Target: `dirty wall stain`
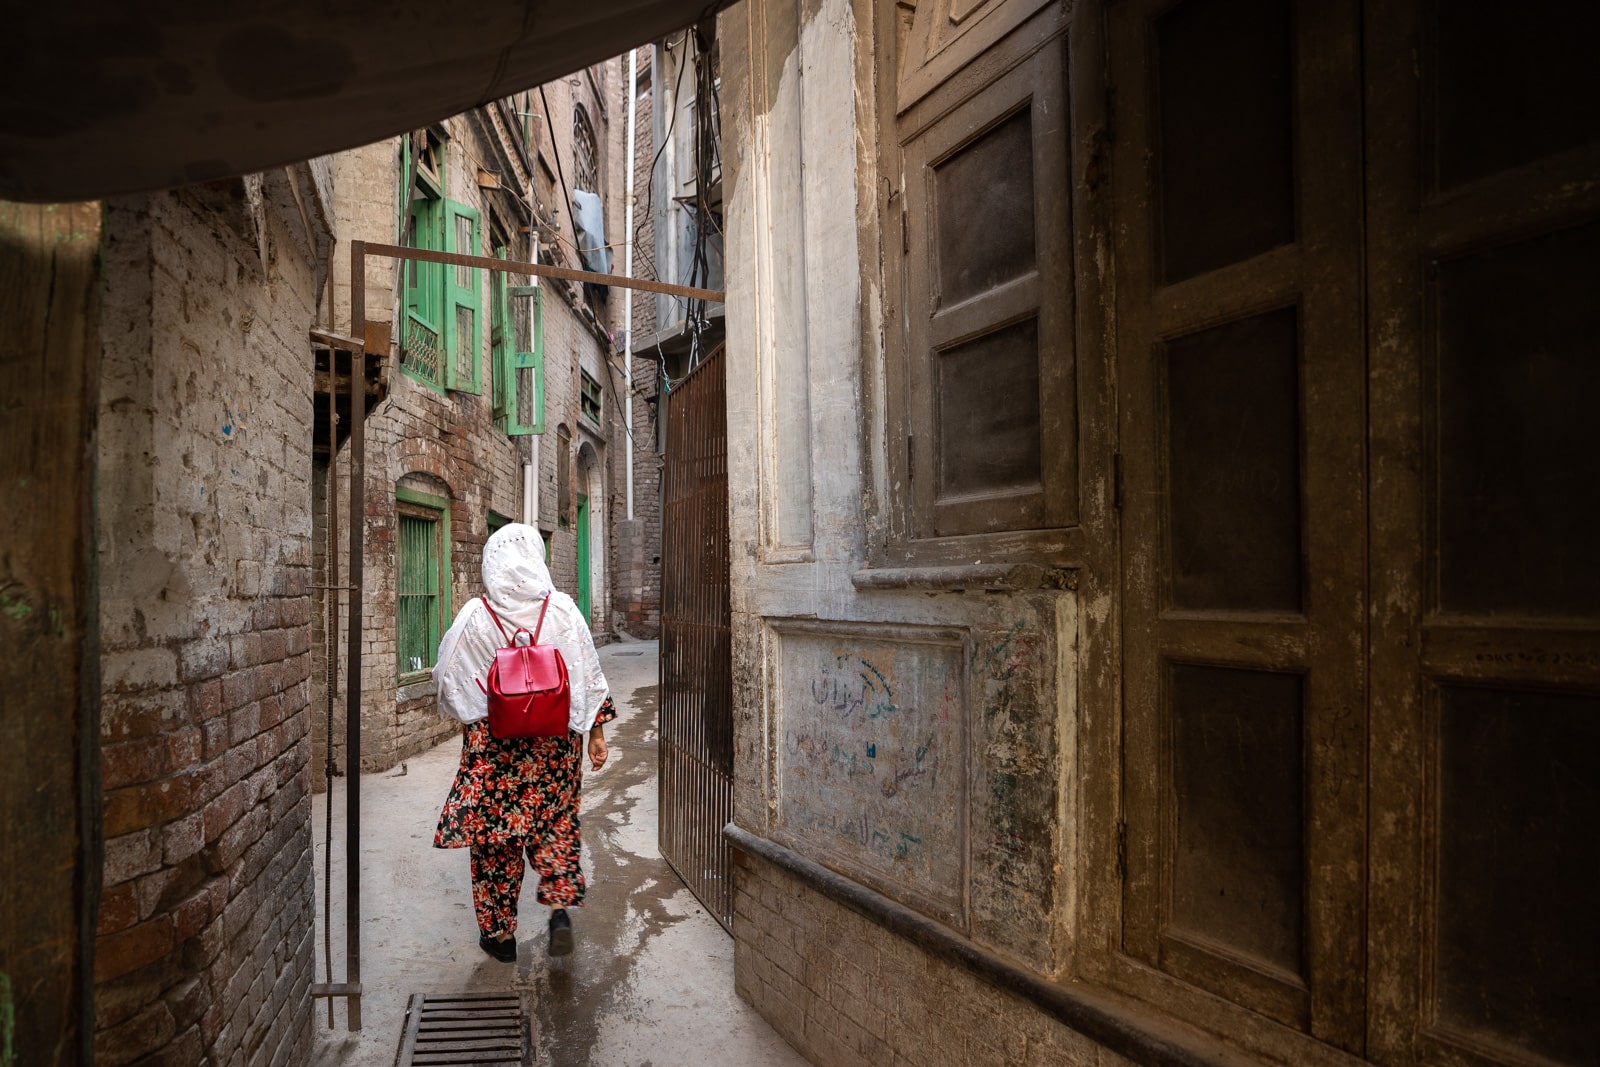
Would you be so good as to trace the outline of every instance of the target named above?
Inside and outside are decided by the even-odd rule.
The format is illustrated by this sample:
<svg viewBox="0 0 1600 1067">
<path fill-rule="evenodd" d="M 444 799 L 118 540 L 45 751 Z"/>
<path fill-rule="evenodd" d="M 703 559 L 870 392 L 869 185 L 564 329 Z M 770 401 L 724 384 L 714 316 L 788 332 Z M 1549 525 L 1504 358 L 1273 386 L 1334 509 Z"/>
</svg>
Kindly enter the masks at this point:
<svg viewBox="0 0 1600 1067">
<path fill-rule="evenodd" d="M 782 796 L 781 817 L 785 829 L 814 841 L 831 854 L 931 898 L 954 905 L 962 898 L 965 798 L 962 647 L 955 643 L 889 642 L 853 643 L 822 635 L 784 635 L 782 644 L 783 730 L 778 757 Z"/>
</svg>

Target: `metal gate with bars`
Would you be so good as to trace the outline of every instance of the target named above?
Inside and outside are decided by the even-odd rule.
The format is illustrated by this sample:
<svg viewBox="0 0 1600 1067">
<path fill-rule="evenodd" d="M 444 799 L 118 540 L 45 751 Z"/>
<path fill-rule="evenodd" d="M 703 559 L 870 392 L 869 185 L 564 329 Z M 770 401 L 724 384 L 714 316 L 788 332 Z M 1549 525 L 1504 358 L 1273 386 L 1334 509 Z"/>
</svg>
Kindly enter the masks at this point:
<svg viewBox="0 0 1600 1067">
<path fill-rule="evenodd" d="M 662 489 L 663 541 L 660 671 L 660 847 L 665 858 L 709 912 L 731 931 L 733 898 L 729 847 L 721 831 L 733 814 L 733 758 L 727 457 L 724 351 L 720 346 L 668 394 L 666 447 Z"/>
</svg>

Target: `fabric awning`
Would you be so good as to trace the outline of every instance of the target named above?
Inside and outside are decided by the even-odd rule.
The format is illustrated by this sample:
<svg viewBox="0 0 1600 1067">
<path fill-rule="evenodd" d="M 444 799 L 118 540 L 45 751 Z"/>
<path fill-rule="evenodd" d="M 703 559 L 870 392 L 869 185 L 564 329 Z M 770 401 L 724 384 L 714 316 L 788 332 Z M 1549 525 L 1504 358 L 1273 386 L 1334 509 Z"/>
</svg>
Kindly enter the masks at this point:
<svg viewBox="0 0 1600 1067">
<path fill-rule="evenodd" d="M 557 78 L 656 39 L 712 13 L 723 0 L 562 0 L 477 0 L 462 4 L 411 0 L 180 0 L 122 4 L 50 0 L 14 11 L 7 29 L 12 46 L 0 71 L 0 199 L 65 202 L 175 186 L 257 171 L 380 140 Z"/>
</svg>

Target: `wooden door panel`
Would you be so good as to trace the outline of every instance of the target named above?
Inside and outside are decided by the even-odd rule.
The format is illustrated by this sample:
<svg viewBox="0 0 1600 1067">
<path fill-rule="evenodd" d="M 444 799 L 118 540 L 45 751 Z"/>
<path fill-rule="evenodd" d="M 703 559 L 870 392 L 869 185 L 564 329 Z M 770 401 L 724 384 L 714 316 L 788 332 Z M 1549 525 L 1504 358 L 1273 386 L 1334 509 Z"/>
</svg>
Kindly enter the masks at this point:
<svg viewBox="0 0 1600 1067">
<path fill-rule="evenodd" d="M 907 337 L 912 423 L 909 446 L 914 532 L 925 538 L 1062 527 L 1076 520 L 1075 466 L 1076 436 L 1070 259 L 1071 232 L 1068 202 L 1059 192 L 1067 186 L 1065 40 L 1056 39 L 1023 56 L 985 88 L 958 102 L 931 97 L 949 108 L 923 127 L 911 123 L 903 154 L 907 190 L 904 250 L 908 283 Z"/>
<path fill-rule="evenodd" d="M 1128 974 L 1130 983 L 1215 1025 L 1215 1001 L 1191 996 L 1190 986 L 1354 1052 L 1363 1042 L 1359 945 L 1362 914 L 1363 758 L 1363 393 L 1360 274 L 1359 123 L 1354 5 L 1259 0 L 1118 3 L 1107 13 L 1117 140 L 1119 394 L 1124 460 L 1124 798 L 1127 832 L 1123 949 L 1151 969 Z"/>
<path fill-rule="evenodd" d="M 1172 663 L 1166 668 L 1168 744 L 1173 764 L 1169 777 L 1174 798 L 1168 809 L 1178 816 L 1166 829 L 1172 836 L 1167 936 L 1236 960 L 1239 966 L 1269 974 L 1290 989 L 1304 986 L 1304 780 L 1302 764 L 1303 683 L 1300 674 Z"/>
<path fill-rule="evenodd" d="M 1594 223 L 1442 260 L 1431 270 L 1433 452 L 1434 610 L 1449 614 L 1568 618 L 1592 615 L 1600 600 L 1600 555 L 1594 545 L 1600 525 L 1600 439 L 1593 429 L 1594 403 L 1600 396 L 1600 357 L 1594 345 L 1600 330 L 1600 225 Z"/>
<path fill-rule="evenodd" d="M 1430 192 L 1451 190 L 1600 141 L 1600 108 L 1595 107 L 1594 14 L 1558 0 L 1541 0 L 1520 4 L 1513 24 L 1505 22 L 1503 9 L 1487 4 L 1456 1 L 1420 4 L 1424 73 L 1420 88 L 1425 121 L 1423 177 Z"/>
<path fill-rule="evenodd" d="M 1166 503 L 1162 607 L 1194 611 L 1299 613 L 1302 607 L 1301 471 L 1298 334 L 1295 309 L 1291 306 L 1166 341 L 1157 360 L 1157 390 L 1164 416 L 1163 487 Z"/>
<path fill-rule="evenodd" d="M 935 352 L 933 366 L 939 426 L 935 479 L 940 500 L 958 500 L 976 495 L 993 496 L 1007 490 L 1016 493 L 1036 494 L 1041 476 L 1040 453 L 1038 320 L 1032 316 L 987 334 Z"/>
<path fill-rule="evenodd" d="M 1034 138 L 1031 109 L 1019 108 L 979 137 L 930 167 L 930 222 L 934 227 L 935 299 L 939 307 L 949 307 L 1036 272 L 1034 153 Z"/>
<path fill-rule="evenodd" d="M 1430 807 L 1436 812 L 1427 882 L 1437 887 L 1427 954 L 1434 960 L 1429 977 L 1437 1030 L 1459 1045 L 1517 1048 L 1562 1064 L 1594 1063 L 1596 1048 L 1592 1008 L 1600 1002 L 1600 972 L 1593 955 L 1600 942 L 1600 915 L 1593 906 L 1593 885 L 1600 868 L 1600 844 L 1592 831 L 1600 822 L 1600 697 L 1442 685 L 1432 691 L 1434 751 L 1428 762 L 1437 772 Z"/>
<path fill-rule="evenodd" d="M 1293 45 L 1292 6 L 1279 0 L 1239 0 L 1190 2 L 1175 4 L 1153 19 L 1154 71 L 1161 105 L 1156 130 L 1161 158 L 1159 176 L 1158 277 L 1167 285 L 1242 261 L 1295 240 L 1296 181 L 1293 154 Z"/>
<path fill-rule="evenodd" d="M 1370 3 L 1366 22 L 1369 357 L 1375 382 L 1368 418 L 1372 446 L 1371 575 L 1371 700 L 1373 828 L 1369 934 L 1369 1049 L 1374 1058 L 1437 1065 L 1588 1064 L 1600 1056 L 1592 1010 L 1600 1000 L 1592 890 L 1600 855 L 1593 841 L 1600 791 L 1600 556 L 1594 552 L 1600 453 L 1592 412 L 1600 381 L 1600 111 L 1593 106 L 1592 42 L 1600 31 L 1596 8 L 1545 2 L 1520 6 L 1511 25 L 1488 3 Z"/>
</svg>

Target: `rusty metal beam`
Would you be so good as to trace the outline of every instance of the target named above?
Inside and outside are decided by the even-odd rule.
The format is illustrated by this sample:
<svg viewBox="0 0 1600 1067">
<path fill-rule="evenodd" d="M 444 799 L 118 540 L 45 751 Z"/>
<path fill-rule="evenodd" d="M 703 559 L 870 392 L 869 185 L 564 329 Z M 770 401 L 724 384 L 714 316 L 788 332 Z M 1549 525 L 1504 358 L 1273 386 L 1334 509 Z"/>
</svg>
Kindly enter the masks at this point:
<svg viewBox="0 0 1600 1067">
<path fill-rule="evenodd" d="M 333 971 L 331 907 L 332 871 L 333 781 L 335 770 L 333 738 L 338 675 L 337 640 L 340 597 L 338 550 L 338 470 L 337 466 L 338 420 L 336 394 L 330 382 L 327 408 L 328 462 L 326 495 L 327 535 L 324 564 L 324 593 L 325 627 L 324 633 L 325 705 L 326 727 L 324 736 L 325 812 L 323 920 L 324 973 L 331 984 Z M 327 295 L 327 320 L 331 329 L 335 321 L 333 249 L 330 244 Z M 333 999 L 327 1000 L 327 1024 L 330 1031 L 334 1025 Z M 329 348 L 329 378 L 333 376 L 334 352 Z"/>
<path fill-rule="evenodd" d="M 313 343 L 345 351 L 351 351 L 364 345 L 361 339 L 340 334 L 332 330 L 325 330 L 314 328 L 309 331 L 309 335 Z"/>
<path fill-rule="evenodd" d="M 603 274 L 542 264 L 435 251 L 402 246 L 361 242 L 366 255 L 387 257 L 526 274 L 556 279 L 645 291 L 717 303 L 725 302 L 725 292 L 610 274 Z M 351 333 L 356 333 L 357 327 L 353 324 Z"/>
<path fill-rule="evenodd" d="M 335 998 L 355 996 L 360 997 L 362 989 L 359 983 L 316 983 L 311 986 L 309 995 L 314 998 Z"/>
</svg>

